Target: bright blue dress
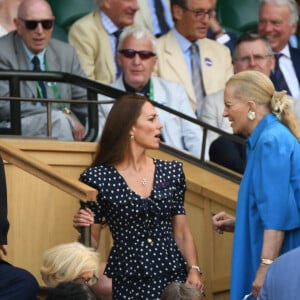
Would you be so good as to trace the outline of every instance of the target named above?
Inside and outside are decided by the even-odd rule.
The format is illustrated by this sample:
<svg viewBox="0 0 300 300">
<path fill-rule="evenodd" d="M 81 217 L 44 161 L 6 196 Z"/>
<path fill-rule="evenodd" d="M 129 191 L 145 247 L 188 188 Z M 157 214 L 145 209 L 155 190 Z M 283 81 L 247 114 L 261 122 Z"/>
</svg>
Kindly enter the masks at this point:
<svg viewBox="0 0 300 300">
<path fill-rule="evenodd" d="M 111 249 L 105 274 L 113 279 L 113 299 L 119 299 L 134 300 L 138 299 L 149 300 L 159 299 L 161 293 L 165 286 L 174 281 L 185 282 L 187 276 L 186 263 L 173 237 L 172 226 L 172 217 L 176 215 L 185 214 L 184 203 L 184 196 L 186 188 L 185 179 L 181 163 L 174 161 L 166 161 L 154 159 L 155 169 L 153 188 L 150 197 L 145 199 L 140 196 L 130 189 L 124 179 L 113 166 L 100 166 L 90 167 L 81 176 L 81 180 L 87 184 L 99 190 L 97 201 L 89 204 L 95 215 L 95 223 L 99 224 L 105 219 L 109 226 L 113 240 L 113 245 Z"/>
<path fill-rule="evenodd" d="M 281 230 L 285 231 L 285 237 L 281 251 L 281 254 L 300 245 L 300 144 L 288 128 L 284 125 L 272 114 L 268 114 L 261 121 L 247 140 L 247 165 L 240 186 L 238 197 L 236 213 L 236 220 L 232 259 L 230 300 L 241 300 L 247 294 L 251 292 L 256 273 L 260 263 L 263 240 L 263 233 L 265 229 Z"/>
</svg>

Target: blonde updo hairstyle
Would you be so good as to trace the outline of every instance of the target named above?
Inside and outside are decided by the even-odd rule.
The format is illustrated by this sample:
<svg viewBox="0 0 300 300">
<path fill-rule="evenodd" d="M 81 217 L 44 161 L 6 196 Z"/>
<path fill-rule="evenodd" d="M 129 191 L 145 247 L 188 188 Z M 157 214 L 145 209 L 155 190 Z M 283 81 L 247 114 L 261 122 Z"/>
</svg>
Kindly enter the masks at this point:
<svg viewBox="0 0 300 300">
<path fill-rule="evenodd" d="M 99 272 L 99 266 L 100 262 L 99 255 L 93 248 L 89 248 L 78 242 L 74 242 L 72 243 L 62 244 L 49 249 L 44 253 L 42 265 L 40 270 L 42 278 L 45 283 L 48 287 L 55 287 L 58 283 L 64 282 L 71 281 L 79 277 L 82 273 L 89 272 L 93 272 L 97 277 Z"/>
<path fill-rule="evenodd" d="M 242 101 L 253 101 L 261 105 L 265 105 L 269 111 L 276 115 L 278 119 L 282 121 L 290 130 L 300 142 L 300 127 L 294 114 L 291 109 L 292 101 L 289 96 L 286 95 L 286 91 L 276 91 L 272 82 L 266 75 L 261 72 L 256 71 L 252 70 L 247 71 L 243 71 L 236 74 L 231 77 L 226 84 L 226 86 L 232 86 L 233 88 L 234 97 Z"/>
</svg>

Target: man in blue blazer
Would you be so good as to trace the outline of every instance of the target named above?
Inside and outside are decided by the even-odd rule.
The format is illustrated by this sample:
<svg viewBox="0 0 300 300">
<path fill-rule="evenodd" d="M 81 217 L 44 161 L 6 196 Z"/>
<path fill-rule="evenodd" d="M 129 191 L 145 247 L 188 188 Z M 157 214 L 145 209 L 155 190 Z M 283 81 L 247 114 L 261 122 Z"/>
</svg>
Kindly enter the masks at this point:
<svg viewBox="0 0 300 300">
<path fill-rule="evenodd" d="M 86 77 L 80 65 L 75 49 L 66 43 L 51 38 L 55 18 L 47 1 L 43 0 L 26 0 L 20 4 L 17 17 L 15 20 L 17 30 L 8 34 L 0 39 L 0 69 L 5 70 L 34 70 L 33 58 L 38 58 L 41 71 L 58 71 L 65 72 L 84 77 Z M 52 137 L 64 140 L 80 140 L 84 137 L 85 129 L 83 124 L 87 115 L 86 105 L 70 105 L 63 103 L 63 99 L 83 100 L 86 99 L 86 90 L 72 85 L 57 83 L 45 83 L 38 84 L 32 81 L 21 82 L 21 97 L 32 98 L 53 98 L 60 99 L 60 103 L 52 104 Z M 46 135 L 47 127 L 46 107 L 36 103 L 30 102 L 21 102 L 21 115 L 22 135 L 35 136 L 41 136 Z M 0 127 L 10 127 L 10 106 L 8 101 L 0 101 Z M 0 95 L 4 97 L 9 95 L 9 87 L 7 82 L 3 81 L 0 84 Z"/>
<path fill-rule="evenodd" d="M 138 93 L 146 96 L 152 100 L 185 114 L 196 119 L 196 117 L 189 102 L 188 97 L 183 86 L 179 83 L 165 80 L 151 75 L 157 60 L 156 54 L 155 39 L 153 35 L 147 30 L 143 28 L 136 28 L 132 27 L 124 30 L 120 37 L 118 52 L 118 61 L 123 70 L 123 76 L 112 84 L 113 87 L 129 92 Z M 157 109 L 158 117 L 163 125 L 162 132 L 162 138 L 165 143 L 178 149 L 189 152 L 199 157 L 202 143 L 202 129 L 197 125 L 182 119 L 161 109 Z M 107 116 L 113 104 L 102 104 L 99 108 L 100 133 L 102 130 Z M 99 100 L 105 99 L 102 95 L 98 95 Z"/>
</svg>

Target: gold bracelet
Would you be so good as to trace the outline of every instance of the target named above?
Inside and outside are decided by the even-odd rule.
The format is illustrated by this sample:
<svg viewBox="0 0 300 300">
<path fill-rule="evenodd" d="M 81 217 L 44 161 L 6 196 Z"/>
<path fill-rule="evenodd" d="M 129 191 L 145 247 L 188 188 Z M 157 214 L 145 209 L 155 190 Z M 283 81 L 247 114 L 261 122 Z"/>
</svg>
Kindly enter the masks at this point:
<svg viewBox="0 0 300 300">
<path fill-rule="evenodd" d="M 272 264 L 273 260 L 269 259 L 266 259 L 262 258 L 261 260 L 261 264 L 268 265 Z"/>
</svg>

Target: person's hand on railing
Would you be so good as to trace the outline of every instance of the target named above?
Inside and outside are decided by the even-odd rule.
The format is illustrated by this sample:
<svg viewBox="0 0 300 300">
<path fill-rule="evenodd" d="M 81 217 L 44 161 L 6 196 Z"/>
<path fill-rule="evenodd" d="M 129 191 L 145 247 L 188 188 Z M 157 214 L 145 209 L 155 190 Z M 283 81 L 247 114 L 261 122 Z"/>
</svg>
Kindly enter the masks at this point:
<svg viewBox="0 0 300 300">
<path fill-rule="evenodd" d="M 75 141 L 82 141 L 85 135 L 85 127 L 79 122 L 77 118 L 76 118 L 70 114 L 67 114 L 68 118 L 71 120 L 72 126 L 72 131 L 73 137 Z"/>
<path fill-rule="evenodd" d="M 81 228 L 84 227 L 88 227 L 94 224 L 94 215 L 92 211 L 88 208 L 84 208 L 86 209 L 80 209 L 75 215 L 73 219 L 73 227 L 79 232 L 81 232 Z"/>
</svg>

